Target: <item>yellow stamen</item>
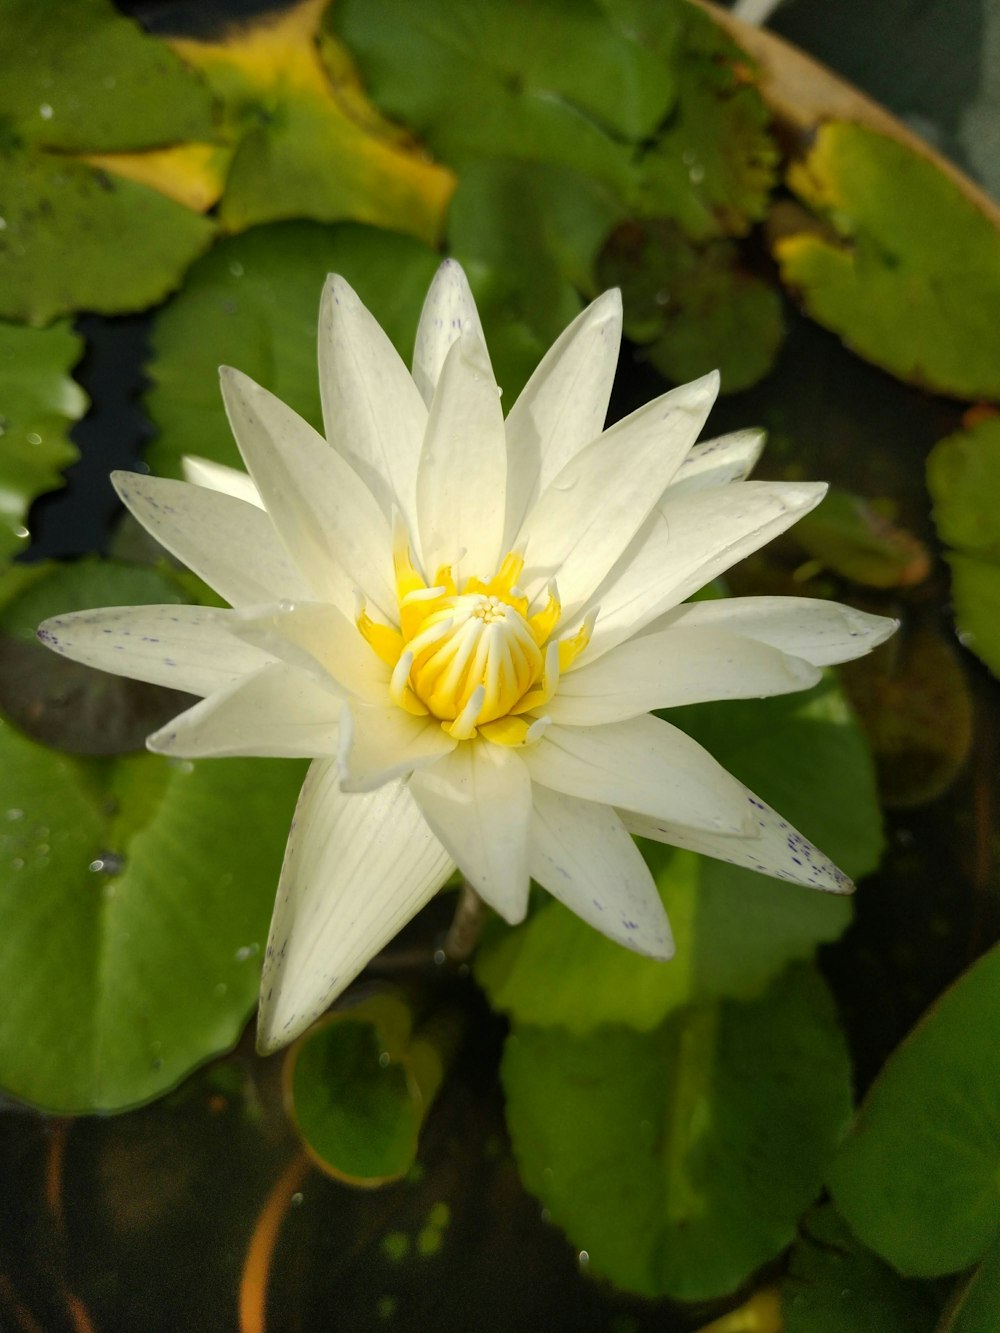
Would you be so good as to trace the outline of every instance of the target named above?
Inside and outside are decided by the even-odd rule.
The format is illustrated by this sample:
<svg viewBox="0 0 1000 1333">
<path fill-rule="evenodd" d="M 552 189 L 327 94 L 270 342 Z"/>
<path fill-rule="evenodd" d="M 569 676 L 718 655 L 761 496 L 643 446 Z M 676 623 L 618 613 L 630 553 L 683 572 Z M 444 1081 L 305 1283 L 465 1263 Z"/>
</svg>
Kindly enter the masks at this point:
<svg viewBox="0 0 1000 1333">
<path fill-rule="evenodd" d="M 553 630 L 558 622 L 561 612 L 561 605 L 556 586 L 553 580 L 548 587 L 548 600 L 545 607 L 529 619 L 529 624 L 536 641 L 541 646 L 546 643 Z"/>
<path fill-rule="evenodd" d="M 403 636 L 394 628 L 374 621 L 368 616 L 364 603 L 361 601 L 356 614 L 356 622 L 358 629 L 380 659 L 390 667 L 394 667 L 403 651 L 404 643 Z"/>
<path fill-rule="evenodd" d="M 561 673 L 568 670 L 575 660 L 589 644 L 598 613 L 599 608 L 594 608 L 585 618 L 578 630 L 574 634 L 559 641 L 559 667 Z"/>
</svg>

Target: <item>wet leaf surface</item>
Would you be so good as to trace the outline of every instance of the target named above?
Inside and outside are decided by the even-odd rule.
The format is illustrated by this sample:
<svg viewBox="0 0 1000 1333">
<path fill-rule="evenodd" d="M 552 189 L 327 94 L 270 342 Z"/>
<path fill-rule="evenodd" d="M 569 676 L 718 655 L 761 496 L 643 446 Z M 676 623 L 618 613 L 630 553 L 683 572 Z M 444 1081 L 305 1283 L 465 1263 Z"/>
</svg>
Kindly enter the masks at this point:
<svg viewBox="0 0 1000 1333">
<path fill-rule="evenodd" d="M 810 314 L 842 337 L 849 347 L 903 379 L 958 398 L 1000 397 L 1000 364 L 995 353 L 995 329 L 992 312 L 1000 301 L 1000 233 L 932 164 L 897 142 L 856 125 L 831 122 L 821 127 L 808 157 L 790 167 L 789 186 L 829 224 L 830 234 L 823 238 L 810 231 L 781 238 L 774 245 L 783 281 L 799 293 Z"/>
</svg>

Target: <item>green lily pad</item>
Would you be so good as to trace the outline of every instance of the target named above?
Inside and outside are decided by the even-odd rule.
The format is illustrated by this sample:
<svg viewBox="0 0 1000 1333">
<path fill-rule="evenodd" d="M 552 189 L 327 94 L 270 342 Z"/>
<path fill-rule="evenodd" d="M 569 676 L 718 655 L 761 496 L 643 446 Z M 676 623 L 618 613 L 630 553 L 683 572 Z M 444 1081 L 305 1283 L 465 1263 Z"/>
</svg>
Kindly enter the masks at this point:
<svg viewBox="0 0 1000 1333">
<path fill-rule="evenodd" d="M 1000 301 L 1000 232 L 930 162 L 902 144 L 855 124 L 833 122 L 821 126 L 808 156 L 789 170 L 789 187 L 830 225 L 828 233 L 818 234 L 812 229 L 779 238 L 774 245 L 783 281 L 797 291 L 809 313 L 859 354 L 904 380 L 961 398 L 1000 398 L 1000 363 L 996 355 L 995 311 Z"/>
<path fill-rule="evenodd" d="M 43 7 L 30 0 L 5 0 L 3 15 L 5 40 L 10 52 L 20 52 L 20 58 L 7 60 L 0 96 L 0 117 L 22 140 L 66 151 L 119 151 L 214 137 L 216 131 L 213 98 L 202 82 L 163 42 L 145 34 L 136 22 L 120 14 L 109 0 L 49 0 Z"/>
<path fill-rule="evenodd" d="M 85 760 L 49 751 L 0 722 L 0 967 L 6 996 L 0 1020 L 0 1085 L 29 1103 L 59 1113 L 119 1109 L 149 1100 L 178 1083 L 192 1068 L 235 1042 L 255 1003 L 259 981 L 258 958 L 266 934 L 284 843 L 302 773 L 301 765 L 277 761 L 218 760 L 192 765 L 148 755 L 112 760 Z"/>
<path fill-rule="evenodd" d="M 952 572 L 952 593 L 961 641 L 980 656 L 995 675 L 1000 675 L 1000 521 L 994 500 L 1000 486 L 1000 417 L 989 416 L 938 443 L 927 459 L 927 482 L 934 504 L 934 515 L 941 541 L 956 549 L 947 556 Z"/>
<path fill-rule="evenodd" d="M 996 1016 L 1000 1002 L 1000 949 L 998 945 L 969 969 L 938 1001 L 890 1059 L 871 1089 L 828 1177 L 836 1205 L 858 1237 L 905 1275 L 930 1277 L 961 1270 L 980 1260 L 1000 1236 L 1000 1051 L 996 1039 Z"/>
<path fill-rule="evenodd" d="M 957 1299 L 949 1309 L 935 1333 L 986 1333 L 1000 1326 L 1000 1244 L 996 1244 L 989 1251 L 964 1285 Z"/>
<path fill-rule="evenodd" d="M 219 40 L 174 39 L 172 44 L 185 60 L 199 69 L 223 105 L 226 137 L 235 147 L 218 213 L 224 230 L 236 231 L 265 222 L 302 217 L 323 221 L 356 220 L 411 233 L 435 244 L 455 180 L 450 172 L 431 162 L 417 144 L 378 117 L 344 69 L 328 73 L 318 46 L 322 8 L 310 0 L 229 25 Z"/>
<path fill-rule="evenodd" d="M 475 157 L 507 157 L 536 162 L 558 162 L 592 176 L 622 194 L 631 179 L 631 155 L 623 140 L 640 141 L 653 133 L 674 100 L 674 81 L 654 53 L 607 18 L 595 0 L 556 0 L 528 7 L 513 0 L 431 0 L 416 7 L 401 0 L 340 0 L 327 11 L 327 28 L 345 44 L 358 63 L 367 89 L 383 111 L 414 129 L 442 159 L 462 168 Z"/>
<path fill-rule="evenodd" d="M 83 340 L 65 322 L 41 331 L 0 323 L 0 522 L 0 555 L 12 554 L 22 547 L 29 534 L 25 523 L 31 501 L 62 484 L 62 470 L 77 459 L 78 452 L 68 436 L 69 427 L 83 416 L 88 404 L 85 393 L 68 374 L 83 352 Z"/>
<path fill-rule="evenodd" d="M 937 1304 L 929 1291 L 918 1283 L 904 1281 L 891 1268 L 859 1244 L 833 1208 L 827 1205 L 812 1210 L 803 1221 L 801 1238 L 792 1250 L 788 1273 L 782 1287 L 783 1333 L 858 1333 L 862 1329 L 880 1333 L 931 1333 L 936 1324 Z"/>
<path fill-rule="evenodd" d="M 210 245 L 216 224 L 151 189 L 60 154 L 11 147 L 0 150 L 0 208 L 4 223 L 0 236 L 0 316 L 41 326 L 62 315 L 83 309 L 110 314 L 142 309 L 163 299 L 180 281 L 188 265 Z"/>
<path fill-rule="evenodd" d="M 353 284 L 407 361 L 411 355 L 417 319 L 439 257 L 414 239 L 350 224 L 329 227 L 305 222 L 268 225 L 222 241 L 192 269 L 182 293 L 160 313 L 152 332 L 151 386 L 146 399 L 147 410 L 161 433 L 147 454 L 154 472 L 178 476 L 183 454 L 201 455 L 234 466 L 241 466 L 219 393 L 217 366 L 232 364 L 269 388 L 320 429 L 322 424 L 316 358 L 316 329 L 321 291 L 328 271 L 340 272 Z"/>
<path fill-rule="evenodd" d="M 923 581 L 930 574 L 931 562 L 927 549 L 919 539 L 892 523 L 891 507 L 867 500 L 835 488 L 830 490 L 820 505 L 795 526 L 792 539 L 811 556 L 836 573 L 861 585 L 883 589 L 912 586 Z"/>
<path fill-rule="evenodd" d="M 493 1003 L 521 1023 L 559 1025 L 582 1035 L 609 1022 L 649 1030 L 682 1005 L 725 997 L 755 998 L 791 960 L 811 958 L 818 944 L 838 938 L 850 920 L 850 901 L 780 882 L 728 864 L 640 842 L 655 875 L 674 929 L 677 955 L 666 964 L 639 957 L 606 939 L 548 896 L 526 923 L 513 929 L 494 927 L 477 955 L 474 972 Z M 770 802 L 854 877 L 874 868 L 882 845 L 873 771 L 865 741 L 832 682 L 825 682 L 809 694 L 748 702 L 728 702 L 673 710 L 668 717 L 700 740 L 724 765 Z"/>
<path fill-rule="evenodd" d="M 675 224 L 661 218 L 645 222 L 627 221 L 611 235 L 597 262 L 599 287 L 620 286 L 623 293 L 626 335 L 633 341 L 647 345 L 646 356 L 668 379 L 684 383 L 717 368 L 721 371 L 723 392 L 735 392 L 753 385 L 771 369 L 784 336 L 781 299 L 775 289 L 739 267 L 737 248 L 729 241 L 711 241 L 702 246 L 691 243 Z"/>
<path fill-rule="evenodd" d="M 670 215 L 693 241 L 702 241 L 725 235 L 742 236 L 765 214 L 777 177 L 779 150 L 768 128 L 772 117 L 751 80 L 751 66 L 748 57 L 708 16 L 691 5 L 684 4 L 676 103 L 663 131 L 641 159 L 636 197 L 639 212 L 652 216 Z M 648 7 L 654 15 L 660 6 L 652 3 Z"/>
<path fill-rule="evenodd" d="M 511 1138 L 525 1183 L 588 1258 L 590 1267 L 624 1289 L 644 1295 L 701 1301 L 730 1292 L 792 1240 L 799 1215 L 819 1191 L 824 1166 L 851 1112 L 849 1061 L 828 991 L 811 968 L 795 968 L 755 1002 L 690 1006 L 648 1035 L 610 1025 L 581 1038 L 560 1030 L 517 1026 L 508 1041 L 502 1068 Z"/>
</svg>

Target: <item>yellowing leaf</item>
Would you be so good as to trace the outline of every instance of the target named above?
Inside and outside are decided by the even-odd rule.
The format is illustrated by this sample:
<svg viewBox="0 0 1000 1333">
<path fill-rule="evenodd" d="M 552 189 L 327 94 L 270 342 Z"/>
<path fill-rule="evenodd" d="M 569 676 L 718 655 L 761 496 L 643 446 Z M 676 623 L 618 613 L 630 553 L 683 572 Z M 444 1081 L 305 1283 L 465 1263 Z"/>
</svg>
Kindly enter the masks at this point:
<svg viewBox="0 0 1000 1333">
<path fill-rule="evenodd" d="M 455 178 L 367 108 L 342 68 L 334 84 L 321 58 L 317 32 L 327 0 L 302 0 L 289 10 L 232 27 L 221 42 L 174 38 L 170 45 L 186 61 L 200 71 L 224 105 L 235 149 L 219 211 L 223 228 L 235 232 L 265 221 L 301 217 L 323 221 L 358 220 L 405 232 L 437 242 Z"/>
<path fill-rule="evenodd" d="M 222 194 L 227 169 L 232 156 L 232 150 L 210 143 L 186 143 L 167 148 L 134 153 L 84 154 L 83 160 L 96 168 L 152 188 L 193 211 L 205 213 L 217 203 Z"/>
</svg>

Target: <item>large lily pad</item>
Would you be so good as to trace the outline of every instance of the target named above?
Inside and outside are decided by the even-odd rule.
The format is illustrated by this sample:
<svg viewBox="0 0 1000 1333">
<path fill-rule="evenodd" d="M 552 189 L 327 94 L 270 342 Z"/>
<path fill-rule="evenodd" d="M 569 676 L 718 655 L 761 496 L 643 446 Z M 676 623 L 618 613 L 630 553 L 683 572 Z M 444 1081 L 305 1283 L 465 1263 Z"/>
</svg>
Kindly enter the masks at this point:
<svg viewBox="0 0 1000 1333">
<path fill-rule="evenodd" d="M 25 522 L 32 499 L 62 484 L 62 470 L 77 458 L 78 453 L 68 436 L 68 429 L 87 409 L 87 396 L 68 374 L 82 354 L 83 341 L 65 322 L 44 330 L 27 329 L 0 322 L 0 522 L 0 556 L 20 549 L 29 535 Z"/>
<path fill-rule="evenodd" d="M 351 85 L 348 71 L 337 70 L 335 82 L 323 65 L 317 40 L 325 0 L 301 0 L 285 10 L 232 24 L 219 40 L 173 39 L 174 49 L 200 70 L 225 107 L 227 136 L 236 145 L 218 215 L 224 227 L 231 232 L 272 220 L 304 217 L 324 221 L 351 219 L 409 232 L 433 243 L 438 237 L 454 182 L 450 172 L 430 162 L 418 147 L 380 119 Z"/>
<path fill-rule="evenodd" d="M 1000 490 L 1000 416 L 989 416 L 938 443 L 927 461 L 927 481 L 934 503 L 934 514 L 941 540 L 955 549 L 947 556 L 952 570 L 952 592 L 959 631 L 963 643 L 977 653 L 996 675 L 1000 675 L 1000 516 L 997 512 L 996 497 Z"/>
<path fill-rule="evenodd" d="M 645 1295 L 700 1301 L 729 1292 L 792 1240 L 798 1216 L 819 1190 L 823 1167 L 851 1112 L 849 1064 L 829 993 L 813 970 L 797 967 L 758 1000 L 747 1004 L 730 1002 L 684 1009 L 650 1034 L 609 1026 L 581 1038 L 556 1030 L 517 1026 L 507 1044 L 502 1070 L 512 1142 L 525 1181 L 578 1248 L 587 1252 L 591 1268 L 625 1289 Z"/>
<path fill-rule="evenodd" d="M 889 1061 L 866 1098 L 853 1128 L 831 1170 L 829 1181 L 836 1204 L 858 1237 L 904 1274 L 929 1277 L 961 1270 L 978 1261 L 1000 1237 L 1000 1051 L 996 1039 L 996 1016 L 1000 1002 L 1000 949 L 999 945 L 981 959 L 945 993 Z"/>
<path fill-rule="evenodd" d="M 815 893 L 719 862 L 649 844 L 642 846 L 655 873 L 674 931 L 677 955 L 667 964 L 638 957 L 603 937 L 548 897 L 525 924 L 512 930 L 495 927 L 477 957 L 475 969 L 492 1002 L 523 1023 L 557 1025 L 584 1034 L 605 1023 L 622 1023 L 647 1031 L 680 1006 L 725 997 L 753 998 L 792 960 L 810 958 L 819 943 L 837 938 L 851 918 L 849 900 Z M 674 710 L 669 718 L 692 732 L 727 767 L 778 809 L 853 875 L 873 869 L 880 850 L 879 820 L 871 761 L 864 741 L 837 691 L 829 682 L 808 695 Z"/>
<path fill-rule="evenodd" d="M 239 467 L 240 463 L 219 394 L 217 370 L 220 363 L 234 366 L 261 382 L 318 427 L 322 427 L 316 357 L 316 328 L 321 291 L 328 271 L 339 271 L 354 285 L 408 362 L 424 295 L 440 259 L 414 239 L 355 225 L 326 226 L 291 222 L 258 228 L 220 242 L 191 272 L 183 292 L 160 314 L 152 333 L 151 387 L 145 403 L 161 433 L 148 454 L 153 471 L 180 476 L 180 458 L 189 452 Z"/>
<path fill-rule="evenodd" d="M 833 122 L 820 127 L 808 157 L 791 167 L 788 185 L 829 224 L 826 232 L 811 228 L 781 237 L 774 244 L 783 280 L 799 292 L 808 312 L 863 356 L 908 381 L 961 398 L 1000 397 L 1000 362 L 996 355 L 995 311 L 1000 301 L 1000 233 L 933 164 L 902 144 L 857 125 Z"/>
</svg>

